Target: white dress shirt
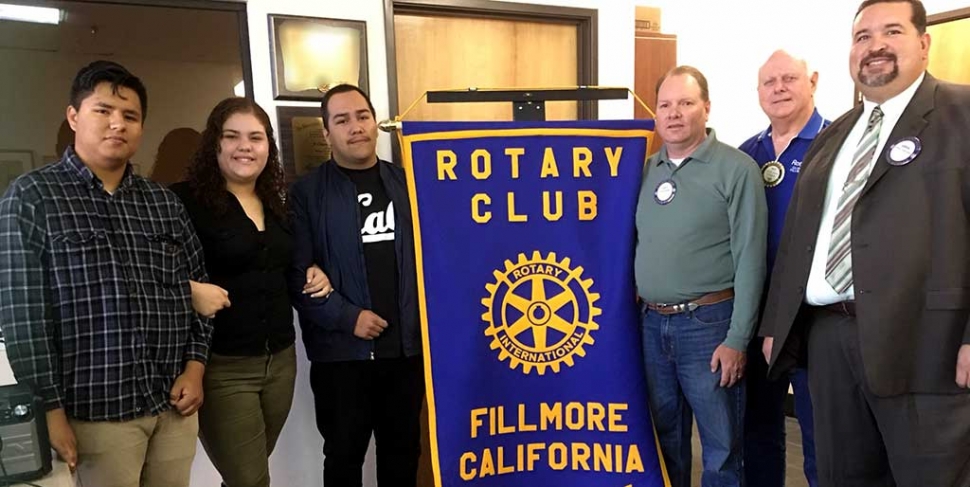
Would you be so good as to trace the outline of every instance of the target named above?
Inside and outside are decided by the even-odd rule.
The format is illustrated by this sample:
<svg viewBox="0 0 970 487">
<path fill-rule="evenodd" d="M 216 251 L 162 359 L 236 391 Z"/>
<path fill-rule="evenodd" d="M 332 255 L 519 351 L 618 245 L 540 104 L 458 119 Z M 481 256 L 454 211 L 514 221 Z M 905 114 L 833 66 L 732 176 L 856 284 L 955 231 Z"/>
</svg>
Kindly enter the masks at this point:
<svg viewBox="0 0 970 487">
<path fill-rule="evenodd" d="M 822 306 L 839 302 L 855 300 L 854 285 L 844 293 L 838 294 L 825 279 L 825 274 L 832 229 L 838 206 L 838 202 L 852 165 L 854 153 L 864 133 L 873 109 L 877 106 L 884 112 L 874 157 L 879 158 L 893 129 L 924 78 L 925 74 L 921 74 L 915 82 L 899 94 L 880 105 L 868 100 L 863 101 L 864 109 L 862 114 L 856 122 L 838 153 L 830 173 L 814 255 L 805 294 L 805 302 L 810 305 Z M 877 159 L 876 164 L 886 163 Z"/>
</svg>

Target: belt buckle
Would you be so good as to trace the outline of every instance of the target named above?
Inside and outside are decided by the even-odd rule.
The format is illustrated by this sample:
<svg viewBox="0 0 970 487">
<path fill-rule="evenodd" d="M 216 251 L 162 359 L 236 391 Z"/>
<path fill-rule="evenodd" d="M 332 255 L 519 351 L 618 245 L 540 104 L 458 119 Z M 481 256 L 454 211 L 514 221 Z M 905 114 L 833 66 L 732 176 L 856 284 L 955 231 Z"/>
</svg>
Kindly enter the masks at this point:
<svg viewBox="0 0 970 487">
<path fill-rule="evenodd" d="M 688 302 L 686 303 L 680 303 L 669 306 L 674 310 L 675 313 L 680 313 L 691 312 L 697 309 L 699 305 L 693 302 Z"/>
</svg>

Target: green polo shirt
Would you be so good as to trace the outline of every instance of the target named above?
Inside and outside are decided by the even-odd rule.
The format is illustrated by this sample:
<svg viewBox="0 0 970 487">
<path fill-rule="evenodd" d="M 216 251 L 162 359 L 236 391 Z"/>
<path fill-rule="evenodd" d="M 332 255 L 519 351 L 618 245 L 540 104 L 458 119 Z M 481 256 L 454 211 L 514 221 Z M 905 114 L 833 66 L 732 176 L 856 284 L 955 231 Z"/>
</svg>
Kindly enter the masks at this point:
<svg viewBox="0 0 970 487">
<path fill-rule="evenodd" d="M 762 178 L 757 164 L 746 154 L 717 140 L 713 129 L 707 129 L 707 137 L 679 167 L 670 162 L 666 146 L 648 159 L 640 191 L 636 217 L 638 239 L 636 247 L 635 274 L 639 295 L 648 302 L 673 304 L 691 301 L 709 293 L 733 287 L 736 293 L 730 328 L 723 344 L 743 352 L 755 329 L 766 269 L 767 208 Z M 674 196 L 665 205 L 658 201 L 656 188 L 667 180 L 672 181 L 676 189 Z"/>
</svg>

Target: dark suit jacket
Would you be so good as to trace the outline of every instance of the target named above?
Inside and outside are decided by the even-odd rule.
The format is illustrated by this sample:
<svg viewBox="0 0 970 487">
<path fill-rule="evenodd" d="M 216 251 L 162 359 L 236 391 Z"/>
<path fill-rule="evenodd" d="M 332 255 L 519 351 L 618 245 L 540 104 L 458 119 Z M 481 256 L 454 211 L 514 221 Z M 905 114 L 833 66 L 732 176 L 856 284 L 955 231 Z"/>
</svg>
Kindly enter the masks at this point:
<svg viewBox="0 0 970 487">
<path fill-rule="evenodd" d="M 906 393 L 966 393 L 955 385 L 956 359 L 960 345 L 970 343 L 970 120 L 970 87 L 941 82 L 927 74 L 891 133 L 854 209 L 852 221 L 852 252 L 856 307 L 862 358 L 869 387 L 877 395 L 888 396 Z M 805 358 L 807 319 L 803 303 L 818 232 L 832 230 L 819 228 L 829 176 L 839 150 L 864 109 L 860 105 L 838 119 L 818 136 L 806 155 L 786 217 L 760 334 L 774 337 L 770 374 L 775 377 Z M 888 164 L 886 155 L 893 143 L 907 136 L 918 136 L 923 148 L 913 161 L 901 167 Z"/>
</svg>

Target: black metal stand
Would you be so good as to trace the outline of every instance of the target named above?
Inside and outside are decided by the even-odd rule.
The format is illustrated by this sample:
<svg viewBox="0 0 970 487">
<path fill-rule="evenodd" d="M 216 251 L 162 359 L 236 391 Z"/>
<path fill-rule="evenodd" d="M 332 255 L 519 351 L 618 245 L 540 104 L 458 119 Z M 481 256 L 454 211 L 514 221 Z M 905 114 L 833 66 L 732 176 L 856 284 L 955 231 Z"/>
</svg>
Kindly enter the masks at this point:
<svg viewBox="0 0 970 487">
<path fill-rule="evenodd" d="M 625 88 L 605 88 L 581 86 L 576 88 L 558 89 L 510 90 L 479 90 L 475 88 L 463 90 L 430 91 L 426 94 L 428 103 L 500 102 L 513 102 L 513 121 L 545 121 L 545 101 L 585 101 L 615 99 L 627 99 L 629 90 Z"/>
</svg>

